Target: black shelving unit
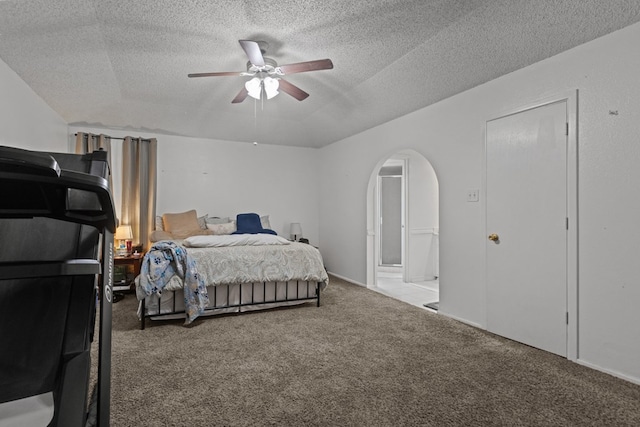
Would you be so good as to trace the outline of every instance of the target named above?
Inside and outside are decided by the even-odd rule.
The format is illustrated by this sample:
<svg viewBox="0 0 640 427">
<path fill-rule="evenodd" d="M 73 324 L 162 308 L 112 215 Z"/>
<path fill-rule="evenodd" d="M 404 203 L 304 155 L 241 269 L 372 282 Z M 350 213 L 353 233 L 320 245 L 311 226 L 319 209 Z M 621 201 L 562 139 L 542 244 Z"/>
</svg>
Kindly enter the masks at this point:
<svg viewBox="0 0 640 427">
<path fill-rule="evenodd" d="M 111 334 L 113 279 L 113 237 L 116 226 L 115 211 L 108 182 L 109 168 L 106 152 L 98 151 L 84 155 L 39 152 L 0 146 L 0 407 L 26 401 L 33 396 L 52 396 L 52 416 L 48 426 L 89 426 L 89 388 L 91 369 L 91 345 L 93 341 L 98 301 L 99 305 L 98 367 L 93 406 L 97 406 L 94 426 L 109 426 L 110 420 Z"/>
</svg>

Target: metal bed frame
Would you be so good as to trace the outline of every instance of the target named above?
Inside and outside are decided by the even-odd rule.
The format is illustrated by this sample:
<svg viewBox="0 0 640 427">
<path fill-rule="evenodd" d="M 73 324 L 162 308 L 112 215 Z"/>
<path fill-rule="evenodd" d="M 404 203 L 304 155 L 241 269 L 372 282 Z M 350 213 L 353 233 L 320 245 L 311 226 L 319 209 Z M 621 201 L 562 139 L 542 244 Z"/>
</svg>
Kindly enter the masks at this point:
<svg viewBox="0 0 640 427">
<path fill-rule="evenodd" d="M 241 307 L 301 301 L 316 301 L 316 307 L 320 307 L 321 286 L 322 282 L 295 280 L 285 282 L 258 282 L 235 284 L 228 284 L 211 286 L 217 291 L 213 292 L 213 298 L 210 298 L 211 305 L 205 309 L 203 315 L 229 313 L 237 314 L 244 313 Z M 157 307 L 157 312 L 151 313 L 147 313 L 146 298 L 141 301 L 140 329 L 144 331 L 146 318 L 155 319 L 159 319 L 165 317 L 173 316 L 177 314 L 185 313 L 185 310 L 177 309 L 176 304 L 175 291 L 168 291 L 174 293 L 171 312 L 162 312 L 162 298 L 158 296 Z M 251 300 L 247 302 L 243 302 L 242 295 L 242 288 L 246 285 L 251 285 Z M 231 287 L 238 286 L 238 294 L 237 303 L 230 302 Z M 267 300 L 267 283 L 274 283 L 273 295 L 273 299 Z M 226 297 L 220 305 L 217 296 L 219 289 L 226 289 Z M 285 285 L 285 299 L 279 299 L 278 297 L 279 284 Z M 289 297 L 289 284 L 296 283 L 295 292 L 295 297 Z M 256 285 L 258 294 L 262 290 L 262 301 L 256 301 Z M 307 291 L 305 296 L 300 296 L 301 285 Z M 227 311 L 230 308 L 237 308 L 237 310 L 232 312 Z"/>
</svg>

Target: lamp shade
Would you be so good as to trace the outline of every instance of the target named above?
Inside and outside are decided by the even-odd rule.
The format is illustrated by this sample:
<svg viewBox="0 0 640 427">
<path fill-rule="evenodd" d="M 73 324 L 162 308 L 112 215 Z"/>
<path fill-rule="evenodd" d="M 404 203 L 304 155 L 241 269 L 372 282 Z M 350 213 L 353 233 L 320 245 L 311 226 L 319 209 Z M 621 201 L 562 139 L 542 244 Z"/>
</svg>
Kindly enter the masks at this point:
<svg viewBox="0 0 640 427">
<path fill-rule="evenodd" d="M 119 240 L 129 240 L 133 239 L 132 229 L 130 225 L 124 225 L 117 227 L 114 239 Z"/>
<path fill-rule="evenodd" d="M 295 237 L 294 238 L 296 241 L 302 234 L 301 224 L 299 223 L 291 223 L 290 230 L 290 235 Z"/>
</svg>

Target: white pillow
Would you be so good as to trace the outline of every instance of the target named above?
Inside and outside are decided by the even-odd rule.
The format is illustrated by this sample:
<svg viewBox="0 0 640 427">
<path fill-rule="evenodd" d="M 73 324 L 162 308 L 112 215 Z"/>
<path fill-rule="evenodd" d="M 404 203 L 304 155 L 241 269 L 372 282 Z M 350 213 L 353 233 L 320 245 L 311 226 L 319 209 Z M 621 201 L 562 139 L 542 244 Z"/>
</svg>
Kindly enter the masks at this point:
<svg viewBox="0 0 640 427">
<path fill-rule="evenodd" d="M 206 218 L 206 223 L 209 224 L 223 224 L 230 223 L 231 219 L 228 217 L 210 217 Z"/>
<path fill-rule="evenodd" d="M 206 225 L 208 230 L 209 230 L 215 235 L 229 235 L 236 231 L 236 221 L 220 224 L 215 224 L 207 223 Z"/>
<path fill-rule="evenodd" d="M 261 225 L 263 229 L 271 229 L 269 215 L 265 215 L 260 217 Z"/>
</svg>

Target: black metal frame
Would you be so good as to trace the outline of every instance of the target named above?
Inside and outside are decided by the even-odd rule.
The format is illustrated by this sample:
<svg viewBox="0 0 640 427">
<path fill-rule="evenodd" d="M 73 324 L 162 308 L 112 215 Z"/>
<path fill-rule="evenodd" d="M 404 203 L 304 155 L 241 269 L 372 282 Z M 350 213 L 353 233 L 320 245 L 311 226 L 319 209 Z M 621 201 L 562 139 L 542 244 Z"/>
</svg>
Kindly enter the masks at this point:
<svg viewBox="0 0 640 427">
<path fill-rule="evenodd" d="M 303 301 L 311 301 L 316 300 L 316 307 L 320 307 L 320 299 L 322 282 L 307 281 L 299 280 L 293 280 L 286 282 L 257 282 L 220 285 L 214 286 L 216 290 L 226 286 L 226 301 L 222 305 L 218 305 L 217 296 L 217 292 L 213 292 L 213 300 L 211 306 L 206 308 L 204 314 L 225 310 L 224 313 L 234 313 L 237 314 L 244 313 L 241 307 L 271 304 L 279 304 L 288 302 Z M 154 319 L 172 316 L 179 314 L 185 313 L 185 310 L 180 310 L 176 309 L 176 299 L 174 294 L 172 311 L 162 313 L 162 298 L 158 296 L 158 307 L 156 313 L 147 313 L 146 298 L 142 300 L 141 304 L 140 327 L 141 331 L 145 329 L 145 322 L 148 317 Z M 251 285 L 251 302 L 243 302 L 242 297 L 242 289 L 243 285 Z M 230 287 L 238 286 L 239 291 L 237 304 L 230 301 Z M 267 283 L 274 283 L 273 300 L 267 300 Z M 285 284 L 285 299 L 278 299 L 278 284 Z M 295 297 L 289 298 L 289 284 L 294 282 L 296 285 L 296 293 Z M 262 287 L 262 301 L 255 301 L 256 284 L 258 287 L 258 292 Z M 300 297 L 300 286 L 306 286 L 306 297 Z M 230 308 L 238 308 L 233 312 L 226 311 Z M 314 296 L 310 293 L 315 289 Z"/>
</svg>

